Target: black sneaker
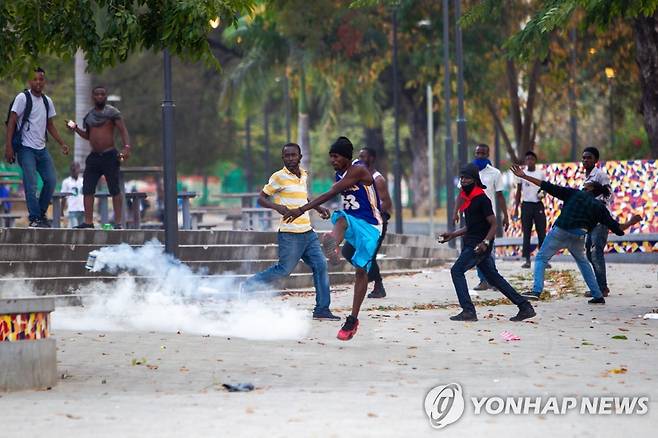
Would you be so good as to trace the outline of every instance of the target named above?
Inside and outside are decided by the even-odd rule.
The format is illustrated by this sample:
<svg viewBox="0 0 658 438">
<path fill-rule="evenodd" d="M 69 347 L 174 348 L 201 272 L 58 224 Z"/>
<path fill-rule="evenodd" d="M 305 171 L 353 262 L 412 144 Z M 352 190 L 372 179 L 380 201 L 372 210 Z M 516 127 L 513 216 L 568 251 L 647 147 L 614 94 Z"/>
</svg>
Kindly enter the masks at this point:
<svg viewBox="0 0 658 438">
<path fill-rule="evenodd" d="M 532 306 L 528 304 L 527 306 L 521 307 L 519 309 L 518 313 L 514 317 L 510 318 L 510 321 L 516 322 L 525 320 L 533 317 L 536 316 L 536 312 Z"/>
<path fill-rule="evenodd" d="M 321 311 L 314 311 L 313 314 L 313 319 L 316 320 L 340 321 L 342 318 L 333 314 L 332 314 L 330 310 L 325 310 Z"/>
<path fill-rule="evenodd" d="M 531 268 L 531 263 L 528 259 L 521 267 L 522 268 L 527 269 Z"/>
<path fill-rule="evenodd" d="M 41 224 L 40 228 L 52 228 L 52 221 L 48 219 L 44 216 L 42 216 L 39 220 L 39 221 Z"/>
<path fill-rule="evenodd" d="M 94 225 L 83 222 L 83 223 L 80 224 L 72 228 L 77 229 L 94 229 Z"/>
<path fill-rule="evenodd" d="M 533 301 L 538 301 L 540 298 L 541 293 L 537 293 L 533 291 L 526 291 L 528 292 L 523 292 L 521 295 L 527 299 Z"/>
<path fill-rule="evenodd" d="M 386 292 L 384 287 L 382 283 L 375 283 L 375 285 L 372 291 L 372 292 L 367 295 L 368 298 L 382 298 L 386 297 Z"/>
<path fill-rule="evenodd" d="M 117 223 L 113 223 L 112 226 L 114 230 L 122 230 L 123 228 L 123 226 L 122 225 Z"/>
<path fill-rule="evenodd" d="M 475 313 L 473 313 L 462 311 L 462 312 L 456 315 L 450 317 L 449 319 L 453 321 L 478 321 L 478 319 Z"/>
<path fill-rule="evenodd" d="M 609 288 L 605 287 L 607 288 L 602 289 L 602 293 L 603 297 L 608 297 L 609 293 Z M 591 298 L 592 296 L 591 291 L 587 291 L 584 295 L 586 297 Z"/>
<path fill-rule="evenodd" d="M 29 220 L 29 227 L 32 228 L 39 228 L 40 226 L 40 221 L 39 219 Z"/>
<path fill-rule="evenodd" d="M 589 304 L 605 304 L 605 300 L 602 296 L 598 298 L 593 298 L 589 300 L 588 301 Z"/>
</svg>

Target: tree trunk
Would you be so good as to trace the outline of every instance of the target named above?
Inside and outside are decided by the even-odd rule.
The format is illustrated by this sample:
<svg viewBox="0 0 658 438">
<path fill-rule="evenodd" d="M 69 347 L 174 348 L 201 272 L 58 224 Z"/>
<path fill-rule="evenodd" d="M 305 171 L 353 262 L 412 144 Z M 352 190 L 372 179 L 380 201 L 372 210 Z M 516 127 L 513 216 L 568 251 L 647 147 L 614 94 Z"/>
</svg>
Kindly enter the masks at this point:
<svg viewBox="0 0 658 438">
<path fill-rule="evenodd" d="M 269 105 L 266 103 L 263 110 L 263 144 L 264 148 L 263 152 L 264 158 L 263 162 L 264 164 L 264 175 L 263 179 L 264 181 L 268 179 L 272 172 L 271 159 L 270 143 L 269 126 Z"/>
<path fill-rule="evenodd" d="M 658 158 L 658 11 L 653 16 L 647 17 L 639 17 L 634 20 L 634 28 L 636 47 L 636 60 L 639 67 L 640 79 L 640 83 L 642 92 L 641 105 L 641 110 L 644 120 L 645 129 L 648 136 L 651 149 L 651 158 Z"/>
<path fill-rule="evenodd" d="M 302 160 L 301 165 L 309 174 L 307 181 L 308 186 L 310 191 L 311 183 L 311 161 L 310 138 L 309 116 L 308 113 L 306 100 L 305 79 L 305 74 L 303 64 L 300 69 L 300 84 L 298 118 L 298 143 L 302 151 Z"/>
<path fill-rule="evenodd" d="M 541 62 L 536 59 L 530 67 L 527 92 L 527 99 L 522 111 L 522 103 L 518 93 L 519 84 L 518 73 L 516 66 L 513 60 L 509 59 L 506 65 L 506 73 L 509 97 L 510 99 L 510 113 L 514 130 L 514 137 L 516 149 L 513 154 L 508 147 L 512 160 L 518 163 L 522 160 L 526 152 L 533 149 L 533 129 L 536 129 L 533 122 L 536 103 L 537 89 L 539 82 L 541 71 Z M 490 107 L 489 109 L 493 116 L 497 117 L 496 111 Z M 508 139 L 505 139 L 507 146 L 511 145 Z M 499 128 L 504 132 L 501 122 Z"/>
<path fill-rule="evenodd" d="M 422 93 L 422 99 L 418 102 L 413 100 L 413 90 L 406 89 L 403 93 L 407 98 L 407 111 L 411 137 L 412 163 L 410 175 L 408 181 L 412 192 L 414 209 L 417 214 L 426 215 L 429 213 L 429 175 L 428 158 L 426 101 L 424 89 L 418 90 L 418 94 Z"/>
<path fill-rule="evenodd" d="M 388 159 L 385 148 L 385 144 L 382 124 L 380 123 L 373 127 L 364 127 L 364 133 L 365 145 L 370 148 L 375 150 L 377 155 L 376 168 L 386 177 L 388 174 L 389 168 L 388 163 Z"/>
<path fill-rule="evenodd" d="M 521 141 L 517 147 L 519 159 L 522 159 L 528 151 L 533 150 L 533 137 L 532 133 L 534 122 L 534 113 L 538 82 L 541 69 L 541 64 L 539 60 L 535 60 L 532 66 L 528 84 L 528 95 L 525 107 L 523 113 L 523 125 Z"/>
<path fill-rule="evenodd" d="M 77 50 L 75 57 L 75 118 L 77 123 L 82 127 L 83 118 L 89 110 L 91 105 L 91 75 L 86 71 L 87 67 L 87 63 L 82 50 Z M 78 162 L 84 170 L 86 157 L 90 152 L 90 147 L 89 142 L 78 135 L 74 135 L 74 161 Z"/>
<path fill-rule="evenodd" d="M 253 188 L 253 162 L 251 142 L 251 118 L 247 115 L 245 123 L 245 151 L 244 172 L 246 180 L 247 192 L 251 192 Z"/>
</svg>

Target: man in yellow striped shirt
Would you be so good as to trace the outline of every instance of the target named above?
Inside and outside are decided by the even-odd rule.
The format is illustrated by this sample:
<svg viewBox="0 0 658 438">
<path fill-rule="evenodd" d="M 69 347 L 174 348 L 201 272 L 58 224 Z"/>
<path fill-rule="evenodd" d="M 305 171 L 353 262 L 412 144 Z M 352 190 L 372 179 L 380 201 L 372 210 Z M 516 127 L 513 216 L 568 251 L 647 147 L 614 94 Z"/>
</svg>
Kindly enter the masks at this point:
<svg viewBox="0 0 658 438">
<path fill-rule="evenodd" d="M 300 259 L 312 269 L 316 296 L 316 305 L 312 315 L 315 320 L 341 320 L 330 312 L 330 289 L 327 263 L 318 238 L 312 227 L 309 213 L 307 212 L 290 222 L 283 221 L 283 217 L 292 209 L 303 206 L 309 201 L 307 187 L 307 172 L 299 166 L 302 158 L 301 149 L 296 143 L 287 143 L 282 149 L 283 168 L 272 175 L 260 194 L 258 201 L 260 206 L 277 211 L 282 217 L 279 225 L 278 240 L 279 259 L 278 263 L 248 279 L 241 290 L 246 292 L 259 285 L 268 284 L 286 277 L 292 272 Z M 331 213 L 324 207 L 320 206 L 315 209 L 323 219 L 328 219 Z"/>
</svg>

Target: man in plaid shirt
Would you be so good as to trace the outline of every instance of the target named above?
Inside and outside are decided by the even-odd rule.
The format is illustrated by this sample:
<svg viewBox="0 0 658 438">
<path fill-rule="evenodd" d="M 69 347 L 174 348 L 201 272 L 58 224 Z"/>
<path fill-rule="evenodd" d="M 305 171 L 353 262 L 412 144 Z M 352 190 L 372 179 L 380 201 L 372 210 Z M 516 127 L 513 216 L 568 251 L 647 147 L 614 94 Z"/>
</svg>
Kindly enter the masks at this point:
<svg viewBox="0 0 658 438">
<path fill-rule="evenodd" d="M 543 290 L 545 266 L 552 256 L 562 249 L 567 249 L 574 258 L 586 284 L 590 289 L 592 297 L 587 303 L 594 304 L 604 304 L 605 300 L 592 268 L 585 255 L 585 238 L 587 233 L 599 223 L 604 225 L 618 235 L 624 235 L 624 230 L 641 221 L 641 216 L 635 215 L 623 225 L 614 220 L 603 202 L 595 198 L 601 195 L 609 195 L 609 187 L 604 186 L 597 182 L 587 182 L 581 190 L 558 186 L 538 179 L 525 174 L 521 167 L 514 165 L 511 169 L 516 176 L 537 185 L 547 193 L 564 201 L 561 212 L 553 227 L 546 237 L 536 257 L 533 290 L 522 294 L 529 299 L 538 300 Z"/>
</svg>

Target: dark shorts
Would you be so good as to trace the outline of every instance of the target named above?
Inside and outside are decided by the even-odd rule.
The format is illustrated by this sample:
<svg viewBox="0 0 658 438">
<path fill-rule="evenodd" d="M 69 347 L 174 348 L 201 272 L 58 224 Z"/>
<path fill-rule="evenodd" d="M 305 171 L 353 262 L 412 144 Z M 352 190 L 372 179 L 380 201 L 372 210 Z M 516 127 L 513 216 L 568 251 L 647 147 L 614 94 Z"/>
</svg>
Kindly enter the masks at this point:
<svg viewBox="0 0 658 438">
<path fill-rule="evenodd" d="M 84 195 L 94 195 L 96 187 L 101 176 L 105 176 L 110 195 L 114 196 L 120 193 L 119 175 L 120 163 L 118 150 L 113 149 L 100 153 L 93 152 L 89 154 L 85 162 L 85 169 L 83 175 L 83 189 L 82 191 Z"/>
</svg>

